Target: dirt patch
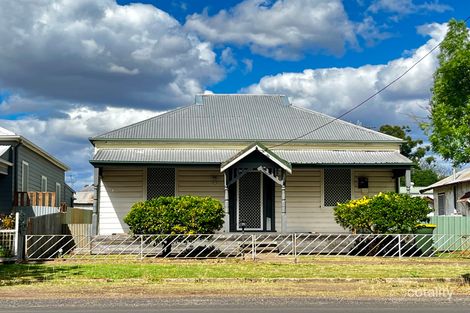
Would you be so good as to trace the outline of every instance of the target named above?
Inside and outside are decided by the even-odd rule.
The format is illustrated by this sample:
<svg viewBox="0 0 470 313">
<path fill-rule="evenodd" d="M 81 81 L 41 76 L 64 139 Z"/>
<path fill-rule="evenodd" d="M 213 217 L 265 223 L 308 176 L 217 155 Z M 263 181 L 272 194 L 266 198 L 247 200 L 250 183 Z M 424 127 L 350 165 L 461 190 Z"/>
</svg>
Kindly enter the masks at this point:
<svg viewBox="0 0 470 313">
<path fill-rule="evenodd" d="M 117 282 L 100 280 L 94 281 L 78 281 L 74 284 L 60 284 L 46 283 L 31 285 L 0 287 L 0 297 L 5 300 L 36 299 L 63 299 L 84 298 L 97 299 L 106 298 L 110 299 L 133 298 L 177 297 L 200 296 L 223 297 L 231 296 L 238 297 L 242 296 L 257 297 L 314 297 L 355 299 L 364 297 L 373 298 L 412 298 L 420 295 L 438 297 L 470 297 L 470 286 L 451 282 L 384 282 L 375 280 L 342 282 L 320 281 L 313 282 L 305 281 L 294 282 L 290 281 L 282 282 L 256 282 L 240 281 L 236 283 L 219 282 L 215 281 L 209 282 L 174 282 L 164 281 L 151 283 L 137 279 Z"/>
</svg>

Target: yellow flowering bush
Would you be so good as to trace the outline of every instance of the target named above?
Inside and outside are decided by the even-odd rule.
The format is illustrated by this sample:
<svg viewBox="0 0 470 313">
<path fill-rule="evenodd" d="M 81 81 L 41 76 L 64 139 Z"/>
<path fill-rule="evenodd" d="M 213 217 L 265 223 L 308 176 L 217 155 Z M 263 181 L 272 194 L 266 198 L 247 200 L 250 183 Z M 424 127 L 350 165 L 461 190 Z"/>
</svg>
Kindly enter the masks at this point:
<svg viewBox="0 0 470 313">
<path fill-rule="evenodd" d="M 427 221 L 427 216 L 431 211 L 426 200 L 406 194 L 391 193 L 380 193 L 372 197 L 364 197 L 343 203 L 339 203 L 334 209 L 334 214 L 336 222 L 344 228 L 355 233 L 412 233 L 417 229 L 419 224 Z"/>
</svg>

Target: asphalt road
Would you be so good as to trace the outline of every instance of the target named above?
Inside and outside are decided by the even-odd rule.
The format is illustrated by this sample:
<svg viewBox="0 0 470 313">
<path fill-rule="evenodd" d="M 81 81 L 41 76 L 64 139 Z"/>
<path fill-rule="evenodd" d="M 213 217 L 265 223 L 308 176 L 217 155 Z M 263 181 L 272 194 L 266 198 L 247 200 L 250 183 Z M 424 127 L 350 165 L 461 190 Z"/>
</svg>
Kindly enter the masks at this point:
<svg viewBox="0 0 470 313">
<path fill-rule="evenodd" d="M 297 299 L 273 298 L 237 298 L 215 299 L 199 298 L 155 299 L 117 299 L 110 300 L 102 299 L 44 300 L 0 301 L 0 312 L 8 312 L 17 313 L 24 312 L 53 313 L 57 312 L 64 313 L 86 312 L 111 313 L 131 312 L 142 313 L 158 312 L 163 313 L 193 313 L 212 312 L 233 313 L 256 312 L 262 313 L 266 312 L 279 313 L 317 313 L 324 312 L 328 313 L 343 312 L 396 312 L 400 313 L 417 312 L 450 312 L 455 313 L 470 312 L 470 301 L 466 299 L 455 300 L 449 301 L 445 299 L 415 299 L 411 301 L 407 299 L 387 300 L 372 300 L 348 301 L 301 298 Z"/>
</svg>

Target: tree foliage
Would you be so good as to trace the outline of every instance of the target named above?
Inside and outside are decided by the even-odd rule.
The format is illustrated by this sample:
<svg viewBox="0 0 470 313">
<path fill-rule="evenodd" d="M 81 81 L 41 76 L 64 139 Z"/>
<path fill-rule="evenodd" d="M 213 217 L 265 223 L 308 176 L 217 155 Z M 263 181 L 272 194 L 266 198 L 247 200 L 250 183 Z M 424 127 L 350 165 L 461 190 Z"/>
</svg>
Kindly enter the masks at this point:
<svg viewBox="0 0 470 313">
<path fill-rule="evenodd" d="M 211 234 L 222 228 L 224 221 L 224 211 L 220 201 L 210 197 L 184 196 L 178 197 L 160 197 L 145 201 L 135 203 L 129 212 L 124 218 L 124 222 L 129 225 L 131 232 L 135 234 Z"/>
<path fill-rule="evenodd" d="M 399 138 L 404 140 L 400 148 L 401 154 L 410 159 L 415 163 L 419 162 L 420 159 L 424 157 L 426 153 L 430 150 L 428 146 L 421 146 L 424 142 L 420 139 L 413 139 L 409 134 L 411 131 L 411 127 L 407 126 L 390 125 L 386 124 L 387 125 L 382 125 L 379 129 L 380 132 Z"/>
<path fill-rule="evenodd" d="M 355 233 L 378 233 L 382 234 L 399 233 L 411 233 L 415 232 L 419 224 L 427 220 L 427 216 L 431 211 L 426 200 L 418 197 L 412 197 L 408 194 L 386 193 L 381 193 L 371 198 L 365 197 L 337 205 L 334 209 L 334 214 L 336 222 L 344 228 Z"/>
<path fill-rule="evenodd" d="M 470 162 L 470 40 L 468 30 L 465 22 L 452 19 L 448 24 L 448 31 L 440 47 L 439 62 L 439 66 L 434 75 L 434 85 L 432 89 L 432 96 L 430 110 L 430 123 L 422 125 L 429 137 L 433 150 L 441 155 L 447 160 L 451 160 L 455 166 Z"/>
<path fill-rule="evenodd" d="M 425 155 L 430 151 L 430 146 L 424 145 L 422 139 L 413 139 L 410 134 L 411 128 L 407 126 L 390 125 L 386 124 L 381 126 L 378 130 L 381 132 L 404 140 L 400 148 L 400 153 L 412 160 L 414 164 L 411 173 L 411 178 L 416 186 L 427 186 L 432 184 L 441 179 L 440 175 L 435 171 L 433 165 L 435 161 L 433 156 L 429 156 Z M 400 184 L 404 185 L 405 181 L 403 179 Z"/>
</svg>

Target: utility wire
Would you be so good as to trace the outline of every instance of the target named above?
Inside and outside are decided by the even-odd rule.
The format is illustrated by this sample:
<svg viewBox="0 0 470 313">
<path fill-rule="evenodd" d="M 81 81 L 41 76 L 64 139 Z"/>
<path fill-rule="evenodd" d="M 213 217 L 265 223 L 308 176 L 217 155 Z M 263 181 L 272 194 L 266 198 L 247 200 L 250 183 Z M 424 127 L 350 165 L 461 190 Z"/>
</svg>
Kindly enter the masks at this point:
<svg viewBox="0 0 470 313">
<path fill-rule="evenodd" d="M 442 44 L 444 40 L 442 40 L 422 57 L 411 66 L 407 69 L 401 74 L 386 85 L 364 100 L 358 104 L 348 110 L 344 112 L 340 115 L 310 131 L 299 136 L 269 147 L 270 149 L 281 146 L 302 138 L 331 124 L 357 109 L 378 95 L 385 90 L 398 81 L 403 77 L 434 51 Z M 464 20 L 465 24 L 470 18 L 470 15 Z"/>
</svg>

